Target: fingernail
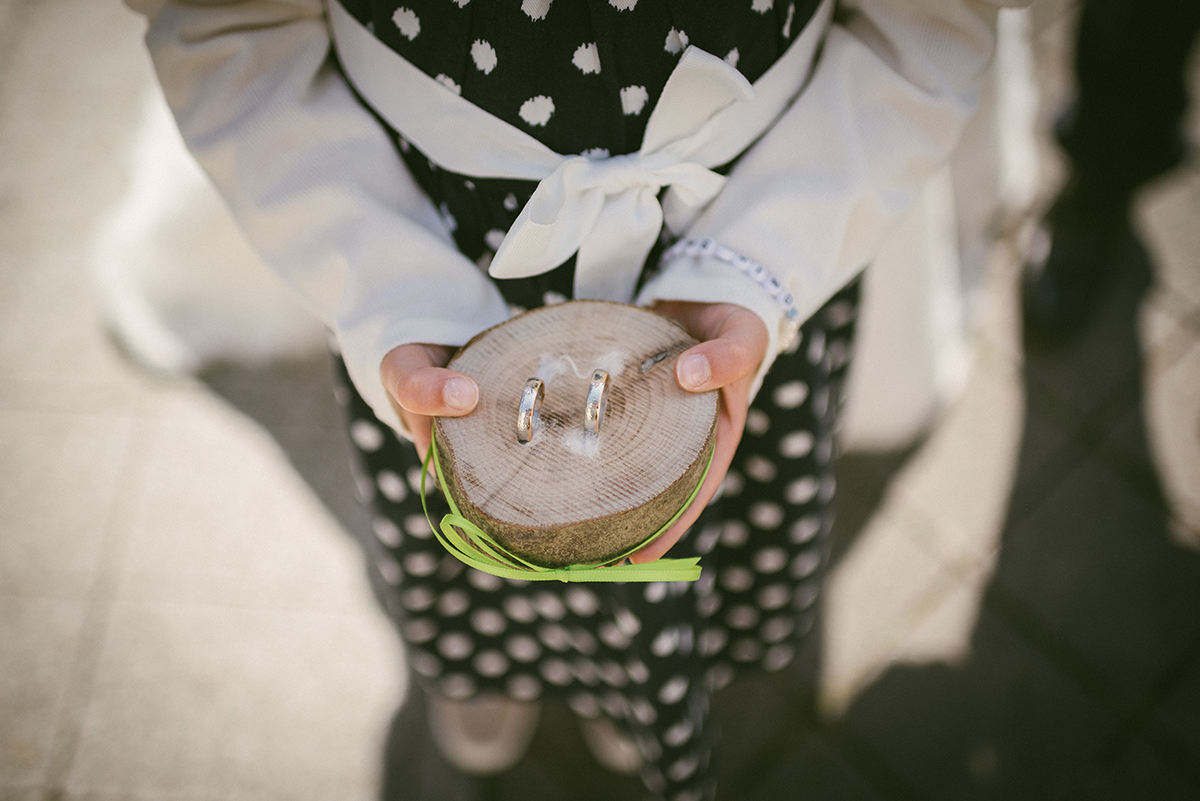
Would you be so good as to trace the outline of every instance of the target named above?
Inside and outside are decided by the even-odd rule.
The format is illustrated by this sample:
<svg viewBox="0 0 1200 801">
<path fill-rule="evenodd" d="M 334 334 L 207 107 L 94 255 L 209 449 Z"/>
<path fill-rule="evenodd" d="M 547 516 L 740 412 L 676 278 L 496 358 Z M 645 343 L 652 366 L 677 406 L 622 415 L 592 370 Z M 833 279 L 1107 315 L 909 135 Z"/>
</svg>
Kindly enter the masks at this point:
<svg viewBox="0 0 1200 801">
<path fill-rule="evenodd" d="M 478 398 L 478 391 L 474 382 L 467 378 L 460 378 L 448 379 L 443 387 L 443 400 L 450 408 L 458 410 L 470 410 L 476 405 Z"/>
<path fill-rule="evenodd" d="M 693 354 L 681 359 L 676 370 L 682 387 L 689 389 L 697 389 L 705 385 L 711 378 L 711 368 L 707 358 L 700 354 Z"/>
</svg>

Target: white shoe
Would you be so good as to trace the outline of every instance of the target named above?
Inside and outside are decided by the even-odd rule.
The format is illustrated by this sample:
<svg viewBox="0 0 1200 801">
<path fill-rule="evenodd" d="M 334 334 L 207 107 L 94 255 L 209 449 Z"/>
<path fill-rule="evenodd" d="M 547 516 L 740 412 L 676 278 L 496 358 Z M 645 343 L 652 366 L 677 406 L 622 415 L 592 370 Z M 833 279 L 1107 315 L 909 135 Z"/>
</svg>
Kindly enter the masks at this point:
<svg viewBox="0 0 1200 801">
<path fill-rule="evenodd" d="M 592 719 L 580 718 L 581 729 L 586 745 L 600 764 L 611 771 L 620 774 L 629 775 L 638 771 L 642 765 L 642 758 L 639 750 L 633 741 L 619 732 L 611 720 L 601 717 Z"/>
<path fill-rule="evenodd" d="M 454 701 L 429 694 L 429 725 L 434 740 L 443 756 L 456 768 L 465 773 L 483 775 L 503 772 L 517 763 L 524 754 L 536 730 L 541 708 L 538 704 L 517 702 L 497 695 L 480 696 L 468 701 Z"/>
</svg>

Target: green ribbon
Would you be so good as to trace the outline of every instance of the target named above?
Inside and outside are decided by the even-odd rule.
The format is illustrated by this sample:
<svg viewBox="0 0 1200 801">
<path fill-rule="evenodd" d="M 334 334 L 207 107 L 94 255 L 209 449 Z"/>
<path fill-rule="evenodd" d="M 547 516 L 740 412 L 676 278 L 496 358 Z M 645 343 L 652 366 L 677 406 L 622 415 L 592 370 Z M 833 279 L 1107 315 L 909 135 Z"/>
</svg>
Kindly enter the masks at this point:
<svg viewBox="0 0 1200 801">
<path fill-rule="evenodd" d="M 647 563 L 622 563 L 632 554 L 654 541 L 680 519 L 698 495 L 710 468 L 715 450 L 711 451 L 703 474 L 685 503 L 666 524 L 643 542 L 617 557 L 603 563 L 571 565 L 558 568 L 549 568 L 531 563 L 512 553 L 474 523 L 462 516 L 449 492 L 443 492 L 451 511 L 442 518 L 440 525 L 433 525 L 426 502 L 426 480 L 431 462 L 440 486 L 445 487 L 435 437 L 422 466 L 421 477 L 422 507 L 436 537 L 443 547 L 466 565 L 499 577 L 532 581 L 555 580 L 566 582 L 628 582 L 695 581 L 700 575 L 699 557 L 680 559 L 661 559 Z"/>
</svg>

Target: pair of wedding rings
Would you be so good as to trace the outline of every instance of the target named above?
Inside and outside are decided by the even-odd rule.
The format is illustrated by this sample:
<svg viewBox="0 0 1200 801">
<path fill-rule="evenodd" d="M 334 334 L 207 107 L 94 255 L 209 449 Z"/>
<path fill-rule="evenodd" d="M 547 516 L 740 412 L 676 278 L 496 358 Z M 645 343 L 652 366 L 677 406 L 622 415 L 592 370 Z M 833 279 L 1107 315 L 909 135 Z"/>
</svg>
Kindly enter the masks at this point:
<svg viewBox="0 0 1200 801">
<path fill-rule="evenodd" d="M 534 428 L 538 421 L 545 394 L 545 384 L 540 378 L 530 378 L 524 385 L 518 409 L 517 424 L 517 438 L 522 445 L 531 441 Z M 610 379 L 609 372 L 597 368 L 592 374 L 584 410 L 584 428 L 587 433 L 595 435 L 599 433 L 606 408 Z"/>
</svg>

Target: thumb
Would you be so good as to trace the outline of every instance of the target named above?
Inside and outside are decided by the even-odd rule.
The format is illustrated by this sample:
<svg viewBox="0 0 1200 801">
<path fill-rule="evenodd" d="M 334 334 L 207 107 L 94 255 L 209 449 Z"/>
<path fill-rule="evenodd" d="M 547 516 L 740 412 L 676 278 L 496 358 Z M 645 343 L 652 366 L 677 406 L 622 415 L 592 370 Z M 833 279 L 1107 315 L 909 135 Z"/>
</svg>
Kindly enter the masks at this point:
<svg viewBox="0 0 1200 801">
<path fill-rule="evenodd" d="M 754 374 L 765 355 L 768 339 L 766 327 L 759 316 L 750 310 L 731 304 L 687 304 L 701 308 L 686 309 L 682 321 L 692 334 L 703 341 L 682 353 L 676 361 L 675 370 L 677 380 L 681 387 L 691 392 L 703 392 L 726 387 Z"/>
<path fill-rule="evenodd" d="M 464 374 L 441 367 L 448 359 L 448 349 L 438 346 L 413 344 L 399 346 L 388 353 L 381 366 L 381 378 L 385 386 L 400 407 L 406 411 L 423 416 L 462 416 L 473 410 L 478 403 L 479 389 L 474 380 Z"/>
</svg>

